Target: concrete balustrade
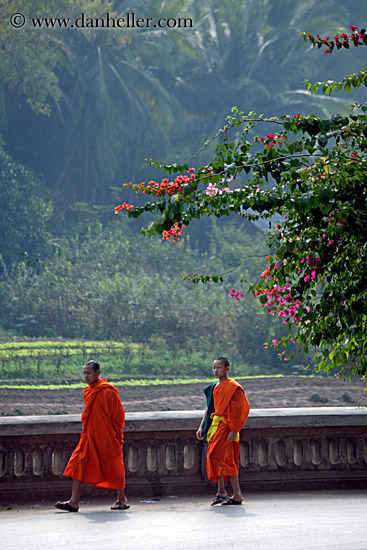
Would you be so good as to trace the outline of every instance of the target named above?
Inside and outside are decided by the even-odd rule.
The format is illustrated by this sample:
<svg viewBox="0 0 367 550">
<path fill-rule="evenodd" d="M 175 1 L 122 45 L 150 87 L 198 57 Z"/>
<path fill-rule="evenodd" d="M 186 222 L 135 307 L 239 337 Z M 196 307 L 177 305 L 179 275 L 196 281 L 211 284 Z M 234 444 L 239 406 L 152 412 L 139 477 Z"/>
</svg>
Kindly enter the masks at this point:
<svg viewBox="0 0 367 550">
<path fill-rule="evenodd" d="M 263 409 L 252 410 L 245 429 L 241 432 L 240 455 L 240 480 L 243 490 L 350 488 L 367 486 L 367 409 L 347 408 Z M 195 439 L 195 433 L 202 417 L 202 411 L 172 411 L 168 412 L 132 413 L 126 415 L 124 454 L 127 494 L 145 497 L 169 494 L 203 492 L 209 489 L 205 474 L 205 446 Z M 61 476 L 66 464 L 79 439 L 81 424 L 79 415 L 29 417 L 0 417 L 0 500 L 8 502 L 27 499 L 54 498 L 67 498 L 71 481 Z M 85 486 L 82 496 L 105 495 L 111 491 Z"/>
</svg>

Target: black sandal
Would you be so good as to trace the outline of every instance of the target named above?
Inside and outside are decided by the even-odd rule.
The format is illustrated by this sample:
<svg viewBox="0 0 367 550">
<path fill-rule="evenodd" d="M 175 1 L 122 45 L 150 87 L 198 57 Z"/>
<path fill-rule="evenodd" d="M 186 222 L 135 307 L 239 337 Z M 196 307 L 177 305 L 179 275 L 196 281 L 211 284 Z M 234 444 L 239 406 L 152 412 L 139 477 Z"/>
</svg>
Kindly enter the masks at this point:
<svg viewBox="0 0 367 550">
<path fill-rule="evenodd" d="M 231 498 L 227 498 L 223 503 L 222 501 L 222 505 L 241 505 L 242 503 L 242 501 L 238 501 L 233 498 L 234 497 L 229 497 Z"/>
<path fill-rule="evenodd" d="M 221 504 L 226 501 L 229 497 L 226 495 L 224 496 L 220 495 L 216 495 L 211 504 L 211 506 L 214 506 L 218 504 Z"/>
</svg>

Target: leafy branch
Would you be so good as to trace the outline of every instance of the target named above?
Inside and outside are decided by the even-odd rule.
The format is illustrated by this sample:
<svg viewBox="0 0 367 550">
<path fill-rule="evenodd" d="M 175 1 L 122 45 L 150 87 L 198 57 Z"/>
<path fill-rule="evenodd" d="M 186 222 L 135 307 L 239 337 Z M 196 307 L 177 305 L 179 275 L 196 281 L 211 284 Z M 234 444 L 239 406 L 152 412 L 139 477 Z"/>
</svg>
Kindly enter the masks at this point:
<svg viewBox="0 0 367 550">
<path fill-rule="evenodd" d="M 313 94 L 321 88 L 322 92 L 327 95 L 329 95 L 333 92 L 339 92 L 343 89 L 348 95 L 352 88 L 358 89 L 362 84 L 367 88 L 367 67 L 360 70 L 362 71 L 357 73 L 353 73 L 339 81 L 334 81 L 330 80 L 322 82 L 317 82 L 313 84 L 306 79 L 305 82 L 305 89 L 310 90 L 311 94 Z"/>
</svg>

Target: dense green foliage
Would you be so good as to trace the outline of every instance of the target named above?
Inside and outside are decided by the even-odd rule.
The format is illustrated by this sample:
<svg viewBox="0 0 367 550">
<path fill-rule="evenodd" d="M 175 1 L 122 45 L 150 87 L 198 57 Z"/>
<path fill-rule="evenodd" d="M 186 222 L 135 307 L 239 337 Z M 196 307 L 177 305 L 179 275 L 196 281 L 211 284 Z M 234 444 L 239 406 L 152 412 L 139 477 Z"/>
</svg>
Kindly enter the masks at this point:
<svg viewBox="0 0 367 550">
<path fill-rule="evenodd" d="M 42 187 L 33 174 L 23 166 L 15 163 L 10 156 L 6 153 L 3 141 L 0 136 L 0 232 L 1 236 L 0 243 L 0 261 L 2 265 L 1 272 L 5 267 L 9 269 L 12 265 L 23 262 L 35 268 L 39 267 L 39 262 L 47 256 L 50 251 L 50 236 L 46 225 L 52 214 L 52 203 L 41 198 Z"/>
<path fill-rule="evenodd" d="M 172 244 L 135 236 L 125 225 L 108 229 L 98 224 L 92 225 L 84 238 L 59 241 L 58 248 L 40 273 L 21 263 L 12 273 L 4 275 L 0 284 L 0 302 L 3 313 L 2 327 L 30 337 L 53 337 L 73 338 L 77 335 L 85 339 L 114 340 L 125 342 L 145 343 L 150 348 L 167 350 L 168 355 L 155 363 L 175 370 L 174 356 L 183 352 L 186 358 L 179 368 L 185 364 L 190 373 L 195 373 L 201 364 L 206 370 L 213 354 L 221 354 L 225 348 L 231 355 L 234 365 L 246 365 L 259 369 L 265 369 L 264 360 L 270 365 L 277 366 L 276 354 L 266 358 L 262 343 L 275 335 L 275 323 L 261 315 L 258 305 L 248 295 L 245 308 L 228 301 L 229 286 L 239 282 L 236 272 L 229 280 L 228 293 L 219 288 L 194 287 L 181 279 L 183 271 L 225 269 L 234 267 L 240 250 L 249 259 L 245 261 L 247 276 L 254 281 L 267 251 L 261 234 L 249 226 L 249 234 L 239 232 L 235 223 L 213 225 L 209 239 L 208 252 L 201 253 L 192 246 L 189 239 L 172 249 Z M 196 353 L 195 364 L 191 364 Z"/>
<path fill-rule="evenodd" d="M 2 102 L 1 108 L 3 117 L 7 108 L 7 93 L 17 93 L 24 98 L 34 113 L 50 115 L 51 109 L 51 103 L 58 102 L 62 95 L 57 70 L 67 64 L 67 50 L 61 42 L 56 40 L 52 35 L 44 32 L 40 35 L 39 29 L 34 29 L 30 25 L 24 33 L 10 24 L 10 19 L 13 14 L 23 14 L 26 19 L 43 16 L 47 12 L 53 12 L 55 17 L 73 9 L 75 3 L 70 0 L 40 0 L 32 3 L 26 0 L 21 0 L 16 2 L 10 1 L 2 2 L 0 8 L 0 48 L 2 54 L 0 58 L 1 90 Z"/>
</svg>

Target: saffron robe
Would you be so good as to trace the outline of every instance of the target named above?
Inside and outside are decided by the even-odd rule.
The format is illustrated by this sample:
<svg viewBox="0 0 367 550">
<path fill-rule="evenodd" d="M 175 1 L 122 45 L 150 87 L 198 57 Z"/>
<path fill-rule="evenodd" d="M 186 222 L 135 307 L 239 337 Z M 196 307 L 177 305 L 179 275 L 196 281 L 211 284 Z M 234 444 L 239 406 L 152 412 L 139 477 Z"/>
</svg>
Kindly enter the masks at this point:
<svg viewBox="0 0 367 550">
<path fill-rule="evenodd" d="M 212 392 L 212 404 L 215 416 L 222 417 L 217 430 L 211 438 L 208 445 L 206 466 L 208 479 L 214 480 L 216 482 L 219 476 L 223 476 L 225 481 L 228 481 L 230 476 L 238 476 L 239 462 L 239 441 L 228 441 L 227 437 L 231 431 L 238 434 L 244 426 L 249 414 L 250 407 L 244 391 L 241 385 L 231 378 L 229 378 L 220 383 L 215 383 L 203 390 L 209 400 Z M 210 408 L 210 402 L 208 402 L 207 417 L 208 419 Z"/>
<path fill-rule="evenodd" d="M 124 420 L 125 416 L 123 407 L 119 397 L 117 389 L 102 378 L 89 385 L 83 390 L 84 404 L 84 410 L 82 414 L 82 422 L 83 428 L 79 442 L 72 455 L 67 465 L 63 475 L 70 477 L 80 482 L 100 487 L 116 489 L 125 489 L 125 472 L 122 453 Z"/>
</svg>

